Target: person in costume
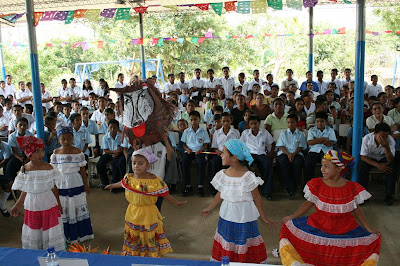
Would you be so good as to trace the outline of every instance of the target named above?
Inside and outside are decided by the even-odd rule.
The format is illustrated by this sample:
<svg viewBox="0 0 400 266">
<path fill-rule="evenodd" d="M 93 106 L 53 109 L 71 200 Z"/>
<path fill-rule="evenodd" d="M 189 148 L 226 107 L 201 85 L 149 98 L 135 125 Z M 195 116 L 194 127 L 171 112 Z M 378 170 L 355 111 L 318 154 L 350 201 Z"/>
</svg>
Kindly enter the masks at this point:
<svg viewBox="0 0 400 266">
<path fill-rule="evenodd" d="M 86 196 L 90 191 L 86 175 L 85 165 L 86 165 L 85 155 L 81 151 L 81 150 L 73 146 L 74 138 L 74 130 L 70 127 L 62 127 L 57 130 L 58 140 L 62 147 L 55 149 L 50 159 L 50 163 L 62 173 L 62 177 L 56 184 L 59 191 L 60 198 L 63 209 L 62 218 L 64 226 L 64 231 L 66 239 L 70 242 L 80 242 L 94 238 L 87 201 Z"/>
<path fill-rule="evenodd" d="M 354 158 L 346 153 L 330 149 L 324 156 L 321 163 L 322 178 L 314 178 L 307 183 L 304 189 L 305 197 L 307 201 L 292 215 L 284 218 L 280 234 L 280 254 L 283 265 L 301 265 L 305 264 L 320 265 L 377 265 L 381 243 L 381 237 L 379 232 L 371 228 L 366 219 L 364 214 L 359 205 L 372 196 L 358 183 L 346 180 L 342 177 L 354 163 Z M 316 212 L 306 217 L 300 217 L 315 205 Z"/>
<path fill-rule="evenodd" d="M 222 159 L 222 165 L 230 167 L 228 169 L 219 171 L 215 176 L 211 182 L 214 188 L 218 191 L 212 203 L 205 209 L 201 210 L 202 216 L 207 217 L 219 204 L 223 200 L 220 210 L 220 216 L 214 240 L 211 260 L 221 261 L 222 257 L 227 256 L 231 262 L 252 263 L 265 263 L 267 259 L 267 253 L 265 245 L 258 229 L 257 219 L 260 215 L 263 221 L 271 226 L 275 226 L 277 224 L 266 217 L 262 203 L 262 199 L 257 187 L 265 182 L 261 178 L 256 176 L 253 172 L 248 170 L 248 166 L 254 161 L 248 148 L 245 143 L 237 139 L 230 139 L 224 145 L 223 150 L 221 155 Z"/>
<path fill-rule="evenodd" d="M 65 249 L 65 241 L 62 221 L 61 217 L 62 207 L 56 185 L 57 180 L 62 178 L 61 173 L 49 164 L 43 161 L 45 154 L 45 146 L 43 140 L 32 136 L 25 136 L 21 137 L 17 137 L 17 143 L 30 162 L 22 166 L 21 170 L 15 179 L 11 190 L 21 190 L 22 192 L 18 200 L 11 210 L 11 215 L 16 218 L 19 214 L 20 208 L 23 202 L 25 211 L 24 216 L 24 223 L 22 229 L 22 248 L 27 249 L 42 249 L 46 250 L 49 246 L 53 246 L 57 252 Z"/>
<path fill-rule="evenodd" d="M 122 250 L 125 255 L 148 257 L 160 257 L 168 253 L 172 253 L 173 250 L 164 230 L 161 214 L 155 205 L 158 197 L 163 197 L 172 203 L 176 206 L 184 205 L 187 201 L 178 201 L 169 194 L 168 186 L 162 179 L 149 172 L 151 165 L 159 159 L 148 149 L 143 148 L 135 151 L 132 155 L 132 168 L 134 173 L 128 174 L 119 182 L 106 186 L 105 189 L 111 189 L 125 188 L 125 196 L 129 204 L 125 217 L 125 222 L 124 241 Z"/>
</svg>

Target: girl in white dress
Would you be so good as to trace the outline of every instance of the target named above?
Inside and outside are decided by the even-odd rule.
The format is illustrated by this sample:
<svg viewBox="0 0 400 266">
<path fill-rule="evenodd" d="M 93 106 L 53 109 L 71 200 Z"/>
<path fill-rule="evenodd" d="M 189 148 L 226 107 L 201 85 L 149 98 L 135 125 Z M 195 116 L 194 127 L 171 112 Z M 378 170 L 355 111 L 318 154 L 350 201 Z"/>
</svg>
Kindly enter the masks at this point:
<svg viewBox="0 0 400 266">
<path fill-rule="evenodd" d="M 62 179 L 56 183 L 59 192 L 60 198 L 63 209 L 62 219 L 64 224 L 64 231 L 66 239 L 70 242 L 83 241 L 94 238 L 86 197 L 86 193 L 91 192 L 87 180 L 85 167 L 86 163 L 84 154 L 77 148 L 73 147 L 73 129 L 70 127 L 62 127 L 57 130 L 57 136 L 62 147 L 55 149 L 49 162 L 60 171 L 62 175 Z"/>
<path fill-rule="evenodd" d="M 275 226 L 276 223 L 268 219 L 265 215 L 262 203 L 262 199 L 258 190 L 258 186 L 263 184 L 263 180 L 252 172 L 248 170 L 248 166 L 254 161 L 247 146 L 241 141 L 237 139 L 231 139 L 224 144 L 224 148 L 221 156 L 223 165 L 230 166 L 228 169 L 219 171 L 215 176 L 211 183 L 218 192 L 213 201 L 208 208 L 202 210 L 203 217 L 207 217 L 219 204 L 223 200 L 220 210 L 220 217 L 214 241 L 211 260 L 221 261 L 222 257 L 228 256 L 231 262 L 252 263 L 265 263 L 267 259 L 266 247 L 258 229 L 257 219 L 260 215 L 263 221 L 271 226 Z"/>
<path fill-rule="evenodd" d="M 46 249 L 52 245 L 56 251 L 65 250 L 65 241 L 60 211 L 62 210 L 57 188 L 55 185 L 56 181 L 62 178 L 60 172 L 49 164 L 43 161 L 45 154 L 43 140 L 32 136 L 17 137 L 17 141 L 21 149 L 30 160 L 30 162 L 22 166 L 21 170 L 15 179 L 12 188 L 14 190 L 21 190 L 22 192 L 20 197 L 11 210 L 11 215 L 17 218 L 22 203 L 24 203 L 25 214 L 24 215 L 24 223 L 22 229 L 22 248 L 27 249 Z"/>
</svg>

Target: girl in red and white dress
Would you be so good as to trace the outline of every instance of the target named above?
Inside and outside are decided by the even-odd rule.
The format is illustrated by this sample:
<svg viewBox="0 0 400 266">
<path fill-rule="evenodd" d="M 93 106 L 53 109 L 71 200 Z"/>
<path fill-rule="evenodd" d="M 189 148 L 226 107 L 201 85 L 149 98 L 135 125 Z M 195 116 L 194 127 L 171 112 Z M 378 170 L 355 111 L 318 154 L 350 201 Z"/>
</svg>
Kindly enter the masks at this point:
<svg viewBox="0 0 400 266">
<path fill-rule="evenodd" d="M 280 234 L 280 254 L 283 265 L 351 265 L 377 265 L 381 243 L 381 237 L 379 232 L 371 228 L 367 221 L 359 205 L 372 196 L 362 186 L 357 183 L 344 179 L 343 176 L 352 165 L 354 158 L 346 153 L 330 150 L 325 155 L 322 160 L 321 170 L 323 177 L 310 180 L 304 188 L 305 197 L 307 201 L 292 215 L 284 218 Z M 301 217 L 314 205 L 317 211 L 307 217 Z"/>
<path fill-rule="evenodd" d="M 30 160 L 30 162 L 22 166 L 21 170 L 13 183 L 12 190 L 22 190 L 21 196 L 11 210 L 11 215 L 17 218 L 22 203 L 24 203 L 25 214 L 24 215 L 24 223 L 22 229 L 22 248 L 27 249 L 46 249 L 52 245 L 56 251 L 65 250 L 65 241 L 62 221 L 60 212 L 62 210 L 57 188 L 55 184 L 57 179 L 61 179 L 61 173 L 49 164 L 43 161 L 45 154 L 43 140 L 32 136 L 17 137 L 17 141 L 21 149 Z"/>
</svg>

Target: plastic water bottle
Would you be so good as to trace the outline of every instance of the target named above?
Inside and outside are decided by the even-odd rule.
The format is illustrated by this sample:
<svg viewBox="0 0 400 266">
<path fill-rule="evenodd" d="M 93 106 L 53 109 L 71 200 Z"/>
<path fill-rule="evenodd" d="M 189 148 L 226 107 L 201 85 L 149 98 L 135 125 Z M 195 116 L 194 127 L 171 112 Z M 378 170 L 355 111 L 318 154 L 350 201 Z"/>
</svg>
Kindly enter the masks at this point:
<svg viewBox="0 0 400 266">
<path fill-rule="evenodd" d="M 46 260 L 46 266 L 59 266 L 59 260 L 55 252 L 55 251 L 54 247 L 49 247 L 47 250 L 48 252 Z"/>
<path fill-rule="evenodd" d="M 223 258 L 222 256 L 221 265 L 222 266 L 229 266 L 230 265 L 229 258 L 228 256 L 224 256 Z"/>
</svg>

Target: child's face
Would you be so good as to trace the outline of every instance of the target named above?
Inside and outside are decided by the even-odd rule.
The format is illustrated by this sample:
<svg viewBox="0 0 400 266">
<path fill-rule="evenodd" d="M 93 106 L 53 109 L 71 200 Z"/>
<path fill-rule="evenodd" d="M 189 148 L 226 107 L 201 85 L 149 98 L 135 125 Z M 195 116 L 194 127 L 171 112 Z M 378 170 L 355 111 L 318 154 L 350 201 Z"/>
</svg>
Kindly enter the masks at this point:
<svg viewBox="0 0 400 266">
<path fill-rule="evenodd" d="M 397 124 L 393 124 L 391 127 L 391 131 L 394 132 L 394 131 L 398 131 L 398 125 Z"/>
<path fill-rule="evenodd" d="M 386 104 L 387 100 L 388 102 L 388 98 L 387 94 L 382 94 L 379 100 L 382 104 Z"/>
<path fill-rule="evenodd" d="M 83 110 L 81 113 L 81 115 L 84 121 L 88 121 L 89 117 L 89 111 L 87 110 Z"/>
<path fill-rule="evenodd" d="M 249 120 L 249 125 L 251 130 L 254 131 L 258 130 L 260 125 L 260 124 L 261 123 L 256 120 L 251 120 L 250 122 Z"/>
<path fill-rule="evenodd" d="M 226 116 L 222 116 L 221 122 L 223 127 L 226 128 L 226 129 L 231 127 L 232 121 L 230 117 Z"/>
<path fill-rule="evenodd" d="M 99 83 L 100 87 L 104 88 L 105 86 L 105 82 L 104 81 L 100 81 Z"/>
<path fill-rule="evenodd" d="M 105 108 L 106 104 L 106 101 L 104 99 L 100 99 L 99 101 L 98 99 L 98 104 L 100 109 L 101 109 Z"/>
<path fill-rule="evenodd" d="M 180 132 L 182 132 L 186 129 L 188 128 L 188 124 L 182 121 L 180 122 L 178 122 L 178 128 Z"/>
<path fill-rule="evenodd" d="M 244 96 L 240 95 L 241 96 L 238 96 L 236 100 L 238 105 L 241 106 L 242 106 L 246 103 L 245 102 Z"/>
<path fill-rule="evenodd" d="M 69 83 L 72 89 L 73 87 L 74 89 L 76 82 L 74 80 L 70 80 Z M 101 86 L 101 81 L 100 84 Z M 86 82 L 85 81 L 85 83 L 86 83 Z"/>
<path fill-rule="evenodd" d="M 112 136 L 116 135 L 119 129 L 117 125 L 115 124 L 109 124 L 108 127 L 108 129 L 111 135 L 114 135 Z"/>
<path fill-rule="evenodd" d="M 171 84 L 173 84 L 175 79 L 175 76 L 173 75 L 168 78 L 168 79 Z"/>
<path fill-rule="evenodd" d="M 313 89 L 313 84 L 311 83 L 306 83 L 306 89 L 312 91 Z"/>
<path fill-rule="evenodd" d="M 349 101 L 349 107 L 352 108 L 354 107 L 354 100 L 353 99 Z"/>
<path fill-rule="evenodd" d="M 183 89 L 182 91 L 182 95 L 187 95 L 187 89 Z"/>
<path fill-rule="evenodd" d="M 5 104 L 7 110 L 10 110 L 12 107 L 12 103 L 9 102 Z"/>
<path fill-rule="evenodd" d="M 65 134 L 62 134 L 59 138 L 59 143 L 63 146 L 67 147 L 72 146 L 73 142 L 73 135 L 69 133 Z"/>
<path fill-rule="evenodd" d="M 393 109 L 395 107 L 394 102 L 395 101 L 391 100 L 389 101 L 388 102 L 388 109 Z"/>
<path fill-rule="evenodd" d="M 332 93 L 327 93 L 326 96 L 328 101 L 331 102 L 334 100 L 334 94 Z"/>
<path fill-rule="evenodd" d="M 139 175 L 142 174 L 146 173 L 150 168 L 150 165 L 145 157 L 138 155 L 137 155 L 133 157 L 132 162 L 132 169 L 134 172 L 134 173 Z"/>
<path fill-rule="evenodd" d="M 327 112 L 328 108 L 328 105 L 326 101 L 325 101 L 318 107 L 318 111 L 322 111 Z"/>
<path fill-rule="evenodd" d="M 227 69 L 223 69 L 223 73 L 226 78 L 229 74 L 229 70 Z"/>
<path fill-rule="evenodd" d="M 17 119 L 18 118 L 21 117 L 22 113 L 22 108 L 18 107 L 14 107 L 13 109 L 13 113 Z"/>
<path fill-rule="evenodd" d="M 264 101 L 264 97 L 261 95 L 257 95 L 256 98 L 256 103 L 259 103 L 257 104 L 262 105 Z"/>
<path fill-rule="evenodd" d="M 196 127 L 198 127 L 200 122 L 200 118 L 194 115 L 192 115 L 189 117 L 191 126 Z"/>
<path fill-rule="evenodd" d="M 248 119 L 250 115 L 250 112 L 245 112 L 244 117 L 244 121 L 247 122 L 248 122 Z"/>
<path fill-rule="evenodd" d="M 278 89 L 275 87 L 274 86 L 271 90 L 271 96 L 274 98 L 278 96 Z"/>
<path fill-rule="evenodd" d="M 105 117 L 107 122 L 111 120 L 111 119 L 115 119 L 115 114 L 113 113 L 105 113 Z"/>
<path fill-rule="evenodd" d="M 222 120 L 214 120 L 214 125 L 216 130 L 220 129 L 222 126 Z"/>
<path fill-rule="evenodd" d="M 210 107 L 214 112 L 214 108 L 218 105 L 217 102 L 213 101 L 211 101 L 210 103 Z"/>
<path fill-rule="evenodd" d="M 89 95 L 89 99 L 90 103 L 94 103 L 92 102 L 95 101 L 95 96 L 91 95 Z"/>
<path fill-rule="evenodd" d="M 195 110 L 195 106 L 194 103 L 188 103 L 186 106 L 187 112 L 189 113 Z"/>
<path fill-rule="evenodd" d="M 82 120 L 81 116 L 78 116 L 74 119 L 73 124 L 74 128 L 78 130 L 80 129 L 78 128 L 80 128 L 82 124 Z"/>
<path fill-rule="evenodd" d="M 24 109 L 24 113 L 29 114 L 31 114 L 30 110 L 25 106 Z"/>
<path fill-rule="evenodd" d="M 75 112 L 79 112 L 80 104 L 78 103 L 73 103 L 73 108 Z"/>
<path fill-rule="evenodd" d="M 372 112 L 374 116 L 379 116 L 383 114 L 383 109 L 381 105 L 380 104 L 376 104 L 372 106 Z"/>
<path fill-rule="evenodd" d="M 258 93 L 260 90 L 260 86 L 258 85 L 254 85 L 256 86 L 253 86 L 252 90 L 256 93 Z"/>
<path fill-rule="evenodd" d="M 20 83 L 19 84 L 19 88 L 23 90 L 25 90 L 25 84 L 26 83 L 22 82 Z"/>
<path fill-rule="evenodd" d="M 63 88 L 66 88 L 67 87 L 67 83 L 68 82 L 64 81 L 62 83 Z"/>
<path fill-rule="evenodd" d="M 57 121 L 53 120 L 51 121 L 47 123 L 46 122 L 46 127 L 47 127 L 49 131 L 53 131 L 56 127 L 56 122 Z"/>
<path fill-rule="evenodd" d="M 208 97 L 204 96 L 206 97 L 203 97 L 203 103 L 206 103 L 208 101 Z"/>
<path fill-rule="evenodd" d="M 274 106 L 274 111 L 276 114 L 280 114 L 284 112 L 284 104 L 280 101 L 275 101 Z"/>
<path fill-rule="evenodd" d="M 26 122 L 22 121 L 21 121 L 17 124 L 17 128 L 18 134 L 22 136 L 23 135 L 25 135 L 25 133 L 28 127 L 28 124 Z"/>
<path fill-rule="evenodd" d="M 339 177 L 342 170 L 343 169 L 337 166 L 329 160 L 323 159 L 322 158 L 321 165 L 321 172 L 325 180 L 330 179 L 335 179 Z"/>
<path fill-rule="evenodd" d="M 292 118 L 288 118 L 287 121 L 287 125 L 289 129 L 293 131 L 294 130 L 296 129 L 297 125 L 297 124 L 296 120 Z"/>
<path fill-rule="evenodd" d="M 378 77 L 372 77 L 371 80 L 373 84 L 376 84 L 378 81 Z"/>
<path fill-rule="evenodd" d="M 290 101 L 292 101 L 296 98 L 293 97 L 295 97 L 292 93 L 288 93 L 287 96 Z"/>
<path fill-rule="evenodd" d="M 114 110 L 116 106 L 115 105 L 114 103 L 109 103 L 107 107 L 113 109 Z"/>
<path fill-rule="evenodd" d="M 44 148 L 41 148 L 35 151 L 35 152 L 31 154 L 30 159 L 32 161 L 39 161 L 43 160 L 45 153 L 45 152 Z"/>
<path fill-rule="evenodd" d="M 209 78 L 213 78 L 214 74 L 212 71 L 208 71 L 210 72 L 207 72 L 207 75 Z"/>
<path fill-rule="evenodd" d="M 273 81 L 273 76 L 272 75 L 268 75 L 266 78 L 269 83 L 272 83 Z"/>
<path fill-rule="evenodd" d="M 61 112 L 63 107 L 61 106 L 63 105 L 55 105 L 54 110 L 57 114 Z"/>
<path fill-rule="evenodd" d="M 1 88 L 4 89 L 6 85 L 6 83 L 5 82 L 1 82 L 0 85 Z"/>
<path fill-rule="evenodd" d="M 231 153 L 227 150 L 225 146 L 223 148 L 222 154 L 221 152 L 222 165 L 227 166 L 231 165 L 233 161 L 234 162 L 235 161 L 235 157 L 231 155 Z"/>
<path fill-rule="evenodd" d="M 71 108 L 69 107 L 64 107 L 63 110 L 63 112 L 66 116 L 68 118 L 70 114 L 71 110 Z"/>
<path fill-rule="evenodd" d="M 238 80 L 241 82 L 245 81 L 243 80 L 245 79 L 241 76 L 238 76 Z"/>
<path fill-rule="evenodd" d="M 215 92 L 211 92 L 210 95 L 211 99 L 217 99 L 217 93 Z"/>
<path fill-rule="evenodd" d="M 299 111 L 303 110 L 304 108 L 304 103 L 301 101 L 299 101 L 295 103 L 296 110 Z"/>
<path fill-rule="evenodd" d="M 322 118 L 317 118 L 316 120 L 316 124 L 317 128 L 321 130 L 325 129 L 326 125 L 326 120 Z"/>
<path fill-rule="evenodd" d="M 231 101 L 226 101 L 226 107 L 230 110 L 232 110 L 234 105 L 235 104 Z"/>
</svg>

